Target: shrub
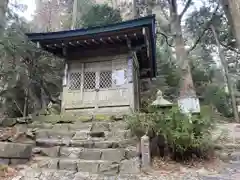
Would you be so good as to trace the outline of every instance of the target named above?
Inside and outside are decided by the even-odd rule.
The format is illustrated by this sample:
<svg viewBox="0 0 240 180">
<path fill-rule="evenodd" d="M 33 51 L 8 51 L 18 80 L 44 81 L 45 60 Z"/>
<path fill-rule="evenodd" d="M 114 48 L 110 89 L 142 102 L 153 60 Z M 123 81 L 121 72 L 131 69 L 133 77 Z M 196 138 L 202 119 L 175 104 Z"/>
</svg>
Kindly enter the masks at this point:
<svg viewBox="0 0 240 180">
<path fill-rule="evenodd" d="M 207 157 L 208 153 L 212 148 L 211 137 L 211 131 L 213 127 L 214 123 L 208 114 L 203 111 L 201 114 L 193 115 L 190 117 L 182 113 L 175 107 L 168 111 L 168 112 L 164 111 L 164 113 L 158 111 L 147 114 L 137 114 L 130 116 L 128 116 L 127 120 L 128 126 L 132 133 L 139 138 L 146 133 L 149 135 L 150 139 L 152 139 L 156 136 L 160 135 L 164 137 L 170 154 L 173 159 L 184 159 L 192 157 L 193 154 L 199 157 Z"/>
</svg>

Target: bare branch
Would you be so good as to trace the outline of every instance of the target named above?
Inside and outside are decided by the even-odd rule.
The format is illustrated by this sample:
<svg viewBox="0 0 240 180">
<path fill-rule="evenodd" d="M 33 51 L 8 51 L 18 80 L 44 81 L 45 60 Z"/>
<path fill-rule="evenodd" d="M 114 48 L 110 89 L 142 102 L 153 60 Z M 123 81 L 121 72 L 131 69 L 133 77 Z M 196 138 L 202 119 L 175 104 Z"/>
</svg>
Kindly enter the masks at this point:
<svg viewBox="0 0 240 180">
<path fill-rule="evenodd" d="M 22 116 L 24 116 L 24 114 L 22 110 L 16 101 L 17 100 L 13 100 L 14 103 L 19 111 L 21 112 Z"/>
<path fill-rule="evenodd" d="M 168 40 L 168 36 L 162 32 L 158 32 L 156 33 L 162 35 L 165 39 L 166 42 L 168 46 L 173 47 L 174 47 L 174 46 L 170 44 Z"/>
<path fill-rule="evenodd" d="M 181 19 L 190 6 L 192 2 L 192 0 L 188 0 L 183 10 L 179 16 L 180 20 Z"/>
<path fill-rule="evenodd" d="M 168 21 L 169 21 L 169 17 L 162 6 L 160 6 L 161 10 L 161 11 L 163 15 L 166 19 Z"/>
<path fill-rule="evenodd" d="M 198 37 L 193 45 L 188 51 L 187 53 L 189 54 L 189 53 L 195 49 L 201 40 L 201 39 L 205 34 L 205 33 L 209 28 L 212 23 L 213 20 L 215 16 L 217 11 L 219 8 L 219 2 L 218 4 L 214 11 L 213 12 L 213 13 L 210 20 L 205 23 L 205 27 L 201 33 Z"/>
<path fill-rule="evenodd" d="M 172 13 L 176 13 L 177 15 L 177 4 L 176 0 L 171 0 L 170 3 L 170 9 Z"/>
<path fill-rule="evenodd" d="M 240 52 L 236 49 L 221 42 L 220 41 L 221 46 L 222 46 L 227 49 L 232 51 L 238 54 L 240 54 Z"/>
</svg>

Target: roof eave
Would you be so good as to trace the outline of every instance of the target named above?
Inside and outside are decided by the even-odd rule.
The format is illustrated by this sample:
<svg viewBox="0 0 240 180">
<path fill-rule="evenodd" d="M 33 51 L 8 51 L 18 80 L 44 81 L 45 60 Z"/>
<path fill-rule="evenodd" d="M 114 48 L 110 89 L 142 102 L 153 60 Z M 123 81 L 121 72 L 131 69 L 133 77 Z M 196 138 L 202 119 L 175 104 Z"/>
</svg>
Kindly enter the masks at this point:
<svg viewBox="0 0 240 180">
<path fill-rule="evenodd" d="M 92 35 L 100 33 L 105 33 L 117 31 L 125 30 L 125 29 L 141 27 L 148 26 L 152 26 L 152 22 L 155 18 L 155 15 L 150 15 L 152 16 L 148 16 L 141 18 L 128 21 L 125 21 L 120 23 L 112 24 L 104 26 L 93 27 L 81 29 L 72 30 L 55 32 L 39 33 L 28 33 L 26 34 L 31 41 L 51 40 L 55 39 L 59 39 L 72 37 L 88 35 Z"/>
</svg>

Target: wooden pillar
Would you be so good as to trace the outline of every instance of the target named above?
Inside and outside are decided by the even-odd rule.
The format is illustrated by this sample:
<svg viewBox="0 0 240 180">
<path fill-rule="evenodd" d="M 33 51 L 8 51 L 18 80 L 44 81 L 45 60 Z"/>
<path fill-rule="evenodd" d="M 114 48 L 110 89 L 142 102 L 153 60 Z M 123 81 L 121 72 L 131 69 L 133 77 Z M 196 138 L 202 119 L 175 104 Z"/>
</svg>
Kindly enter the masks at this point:
<svg viewBox="0 0 240 180">
<path fill-rule="evenodd" d="M 68 63 L 66 59 L 67 59 L 67 47 L 64 46 L 62 50 L 63 50 L 63 55 L 65 58 L 65 64 L 64 73 L 62 87 L 61 103 L 61 113 L 64 113 L 65 111 L 65 105 L 64 98 L 65 100 L 64 96 L 66 95 L 65 93 L 67 92 L 68 78 L 68 69 L 69 71 Z"/>
</svg>

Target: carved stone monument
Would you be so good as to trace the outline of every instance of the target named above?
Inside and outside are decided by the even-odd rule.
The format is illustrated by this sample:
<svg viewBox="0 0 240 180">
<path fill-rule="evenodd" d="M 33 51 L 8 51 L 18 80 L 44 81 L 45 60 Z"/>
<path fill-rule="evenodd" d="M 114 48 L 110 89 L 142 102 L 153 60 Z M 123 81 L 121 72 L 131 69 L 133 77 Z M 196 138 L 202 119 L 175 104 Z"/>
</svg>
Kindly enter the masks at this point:
<svg viewBox="0 0 240 180">
<path fill-rule="evenodd" d="M 150 154 L 150 150 L 149 137 L 147 135 L 143 135 L 145 136 L 142 136 L 141 141 L 141 146 L 142 160 L 141 158 L 142 162 L 142 169 L 147 170 L 150 168 L 151 158 Z"/>
</svg>

